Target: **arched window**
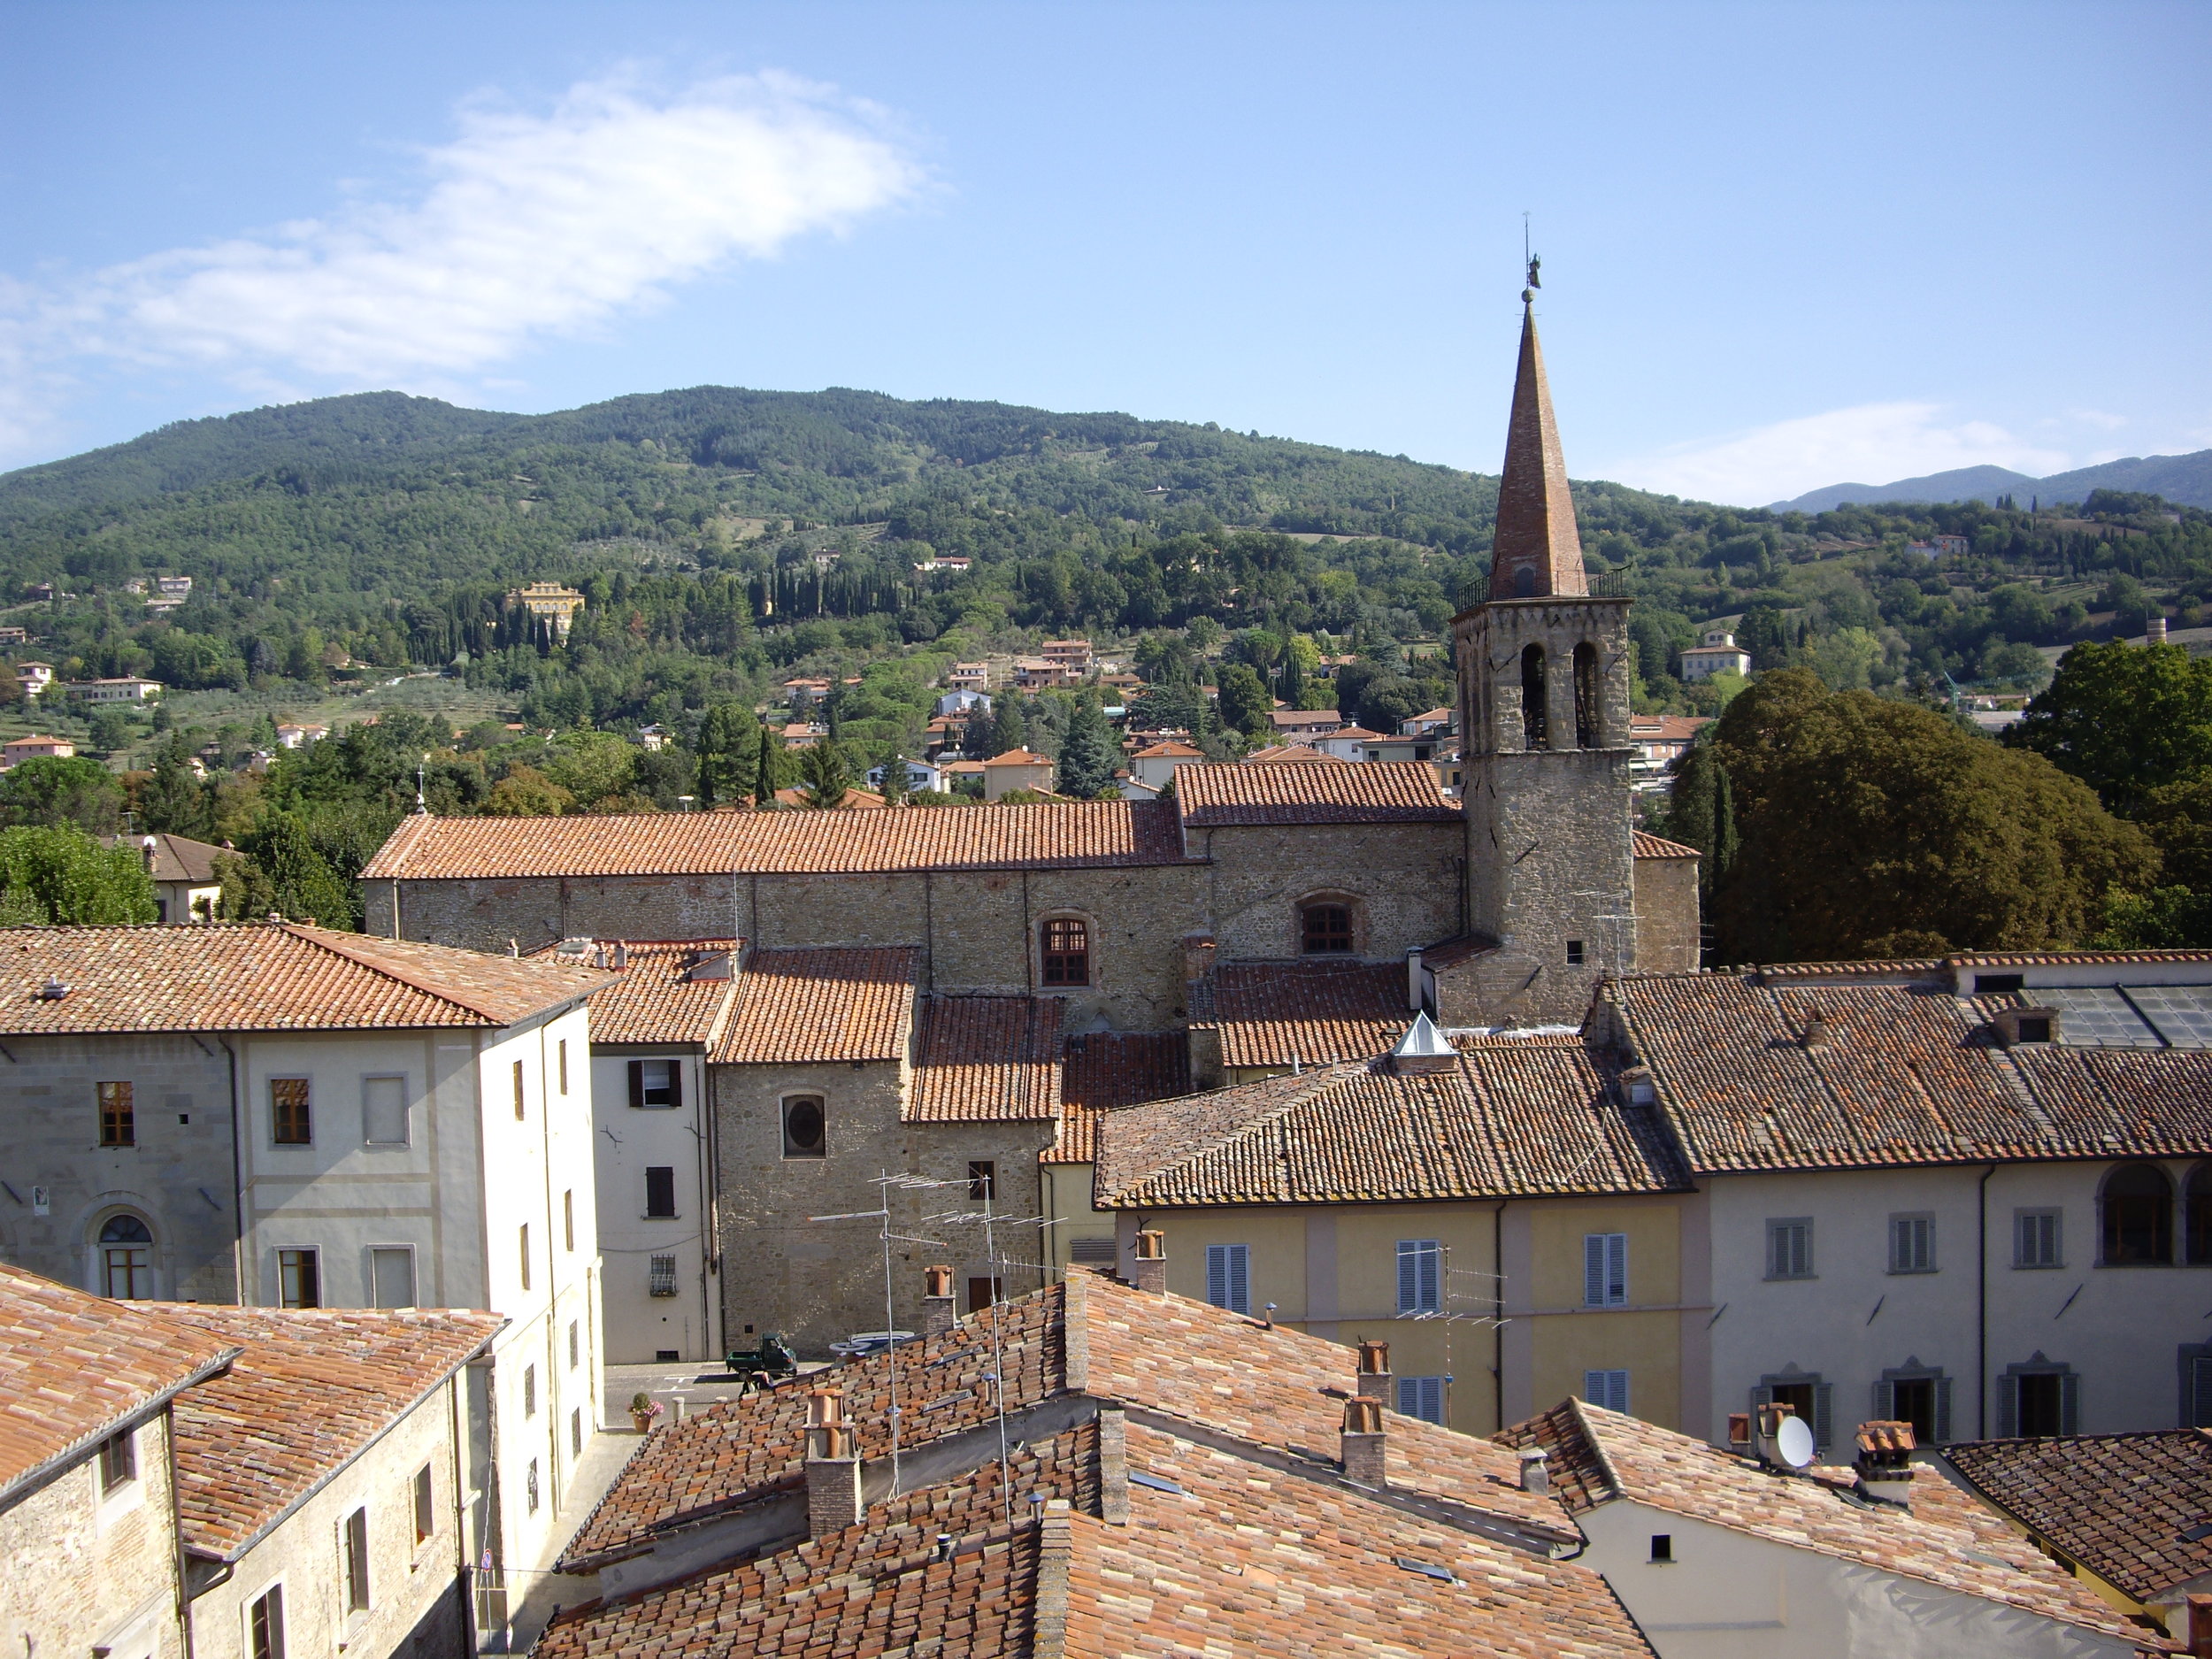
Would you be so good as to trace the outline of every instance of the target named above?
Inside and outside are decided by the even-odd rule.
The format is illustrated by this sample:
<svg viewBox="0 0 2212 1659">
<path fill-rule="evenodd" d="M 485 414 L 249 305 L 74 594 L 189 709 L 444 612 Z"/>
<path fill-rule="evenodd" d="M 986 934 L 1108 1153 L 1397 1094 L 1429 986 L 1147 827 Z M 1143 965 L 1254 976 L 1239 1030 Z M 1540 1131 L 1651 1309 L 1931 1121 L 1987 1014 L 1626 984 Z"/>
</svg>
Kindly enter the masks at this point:
<svg viewBox="0 0 2212 1659">
<path fill-rule="evenodd" d="M 1536 597 L 1538 578 L 1534 566 L 1524 563 L 1516 569 L 1513 580 L 1515 596 L 1521 598 Z"/>
<path fill-rule="evenodd" d="M 1545 654 L 1542 646 L 1532 643 L 1525 648 L 1521 659 L 1522 695 L 1525 747 L 1531 750 L 1548 749 Z"/>
<path fill-rule="evenodd" d="M 1048 987 L 1078 987 L 1089 985 L 1087 924 L 1079 918 L 1050 918 L 1042 923 L 1041 933 L 1042 984 Z"/>
<path fill-rule="evenodd" d="M 2190 1173 L 2185 1188 L 2185 1260 L 2191 1264 L 2212 1264 L 2212 1164 L 2200 1164 Z"/>
<path fill-rule="evenodd" d="M 1572 666 L 1578 748 L 1588 749 L 1600 747 L 1600 693 L 1596 648 L 1588 641 L 1577 644 L 1572 654 Z"/>
<path fill-rule="evenodd" d="M 1302 954 L 1312 956 L 1350 954 L 1356 949 L 1352 906 L 1341 899 L 1310 900 L 1300 906 Z"/>
<path fill-rule="evenodd" d="M 151 1255 L 154 1239 L 146 1223 L 135 1215 L 123 1214 L 111 1217 L 103 1227 L 99 1236 L 103 1294 L 112 1299 L 149 1299 L 154 1294 Z"/>
<path fill-rule="evenodd" d="M 2117 1166 L 2106 1179 L 2101 1196 L 2101 1265 L 2164 1264 L 2172 1262 L 2172 1194 L 2170 1180 L 2156 1165 L 2138 1163 Z"/>
</svg>

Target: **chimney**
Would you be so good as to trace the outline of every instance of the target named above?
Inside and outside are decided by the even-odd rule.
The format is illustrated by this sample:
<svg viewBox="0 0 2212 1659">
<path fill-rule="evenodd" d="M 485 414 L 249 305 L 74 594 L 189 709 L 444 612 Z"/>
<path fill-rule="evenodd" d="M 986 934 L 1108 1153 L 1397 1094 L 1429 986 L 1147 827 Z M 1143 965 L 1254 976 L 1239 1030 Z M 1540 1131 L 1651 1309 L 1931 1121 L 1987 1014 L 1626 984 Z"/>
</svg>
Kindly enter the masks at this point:
<svg viewBox="0 0 2212 1659">
<path fill-rule="evenodd" d="M 809 1392 L 805 1476 L 810 1539 L 819 1540 L 856 1525 L 863 1512 L 859 1461 L 850 1425 L 844 1420 L 842 1389 L 826 1386 Z"/>
<path fill-rule="evenodd" d="M 2212 1655 L 2212 1594 L 2191 1594 L 2186 1598 L 2188 1652 L 2193 1655 Z"/>
<path fill-rule="evenodd" d="M 1340 1440 L 1340 1458 L 1345 1476 L 1356 1484 L 1379 1489 L 1387 1485 L 1385 1457 L 1386 1438 L 1382 1426 L 1382 1402 L 1363 1394 L 1347 1400 Z"/>
<path fill-rule="evenodd" d="M 1785 1403 L 1770 1402 L 1759 1405 L 1753 1415 L 1752 1432 L 1752 1449 L 1761 1463 L 1778 1468 L 1789 1467 L 1780 1455 L 1778 1440 L 1782 1422 L 1795 1415 L 1793 1407 Z"/>
<path fill-rule="evenodd" d="M 1134 1269 L 1134 1282 L 1137 1289 L 1149 1294 L 1166 1294 L 1166 1261 L 1164 1247 L 1164 1233 L 1156 1229 L 1146 1229 L 1137 1232 Z"/>
<path fill-rule="evenodd" d="M 1910 1461 L 1916 1442 L 1912 1425 L 1902 1421 L 1877 1420 L 1860 1424 L 1856 1435 L 1858 1450 L 1854 1467 L 1858 1478 L 1857 1489 L 1863 1497 L 1909 1508 L 1914 1471 Z"/>
<path fill-rule="evenodd" d="M 2168 620 L 2162 614 L 2149 618 L 2147 631 L 2147 645 L 2155 645 L 2167 643 Z"/>
<path fill-rule="evenodd" d="M 1550 1491 L 1548 1454 L 1541 1447 L 1528 1447 L 1521 1448 L 1519 1455 L 1520 1485 L 1523 1490 L 1532 1494 L 1548 1494 Z"/>
<path fill-rule="evenodd" d="M 953 1271 L 949 1264 L 933 1264 L 925 1269 L 926 1285 L 922 1314 L 922 1335 L 926 1336 L 941 1333 L 953 1328 L 956 1317 L 953 1287 Z"/>
<path fill-rule="evenodd" d="M 1803 1045 L 1807 1050 L 1816 1052 L 1825 1050 L 1831 1044 L 1830 1028 L 1822 1012 L 1816 1008 L 1809 1011 L 1802 1033 Z"/>
<path fill-rule="evenodd" d="M 1747 1412 L 1735 1412 L 1728 1414 L 1727 1423 L 1729 1448 L 1732 1450 L 1740 1448 L 1743 1455 L 1749 1455 L 1752 1447 L 1751 1414 Z"/>
<path fill-rule="evenodd" d="M 142 856 L 144 868 L 150 875 L 154 868 L 157 849 L 157 836 L 150 833 L 144 836 L 142 842 Z"/>
<path fill-rule="evenodd" d="M 1214 936 L 1210 933 L 1196 932 L 1185 934 L 1182 940 L 1184 960 L 1184 977 L 1187 982 L 1202 979 L 1210 972 L 1214 964 L 1217 947 Z"/>
<path fill-rule="evenodd" d="M 1358 1350 L 1358 1371 L 1355 1395 L 1371 1397 L 1386 1404 L 1394 1398 L 1388 1343 L 1383 1341 L 1361 1340 Z"/>
<path fill-rule="evenodd" d="M 617 941 L 611 959 L 611 966 L 615 970 L 626 970 L 627 965 L 627 953 L 626 941 Z"/>
</svg>

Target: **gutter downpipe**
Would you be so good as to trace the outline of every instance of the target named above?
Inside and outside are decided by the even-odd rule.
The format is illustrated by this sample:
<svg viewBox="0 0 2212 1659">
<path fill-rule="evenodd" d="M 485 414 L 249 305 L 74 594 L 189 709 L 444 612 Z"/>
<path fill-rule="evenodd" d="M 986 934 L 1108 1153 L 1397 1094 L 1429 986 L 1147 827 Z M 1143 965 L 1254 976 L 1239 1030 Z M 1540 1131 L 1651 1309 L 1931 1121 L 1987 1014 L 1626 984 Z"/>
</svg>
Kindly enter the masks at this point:
<svg viewBox="0 0 2212 1659">
<path fill-rule="evenodd" d="M 234 1230 L 234 1280 L 239 1306 L 256 1306 L 258 1301 L 249 1294 L 245 1255 L 244 1194 L 242 1160 L 243 1114 L 240 1097 L 239 1059 L 227 1037 L 217 1033 L 217 1040 L 227 1056 L 230 1081 L 230 1111 L 233 1139 Z"/>
<path fill-rule="evenodd" d="M 1987 1427 L 1985 1419 L 1987 1373 L 1986 1302 L 1987 1282 L 1986 1185 L 1998 1166 L 1993 1163 L 1985 1170 L 1978 1184 L 1978 1279 L 1977 1317 L 1978 1363 L 1977 1391 L 1977 1439 L 1987 1439 Z"/>
<path fill-rule="evenodd" d="M 1503 1308 L 1505 1280 L 1502 1270 L 1502 1215 L 1509 1200 L 1501 1198 L 1494 1211 L 1494 1404 L 1497 1420 L 1496 1430 L 1501 1432 L 1505 1428 L 1503 1405 L 1503 1328 L 1505 1321 Z"/>
</svg>

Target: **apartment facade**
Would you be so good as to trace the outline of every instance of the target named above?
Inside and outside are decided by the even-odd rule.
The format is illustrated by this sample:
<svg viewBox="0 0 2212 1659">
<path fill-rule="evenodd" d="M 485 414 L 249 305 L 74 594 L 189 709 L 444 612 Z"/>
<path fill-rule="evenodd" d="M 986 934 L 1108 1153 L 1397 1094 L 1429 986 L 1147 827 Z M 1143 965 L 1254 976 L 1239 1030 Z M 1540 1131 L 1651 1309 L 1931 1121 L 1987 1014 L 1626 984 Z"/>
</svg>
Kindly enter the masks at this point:
<svg viewBox="0 0 2212 1659">
<path fill-rule="evenodd" d="M 0 1211 L 0 1256 L 117 1300 L 173 1299 L 268 1308 L 472 1306 L 505 1315 L 488 1376 L 497 1452 L 469 1500 L 471 1539 L 498 1563 L 528 1558 L 543 1545 L 577 1455 L 597 1423 L 601 1337 L 586 999 L 606 977 L 590 969 L 503 959 L 279 924 L 238 927 L 10 929 L 8 1015 L 0 1026 L 19 1110 L 3 1179 L 22 1200 Z"/>
</svg>

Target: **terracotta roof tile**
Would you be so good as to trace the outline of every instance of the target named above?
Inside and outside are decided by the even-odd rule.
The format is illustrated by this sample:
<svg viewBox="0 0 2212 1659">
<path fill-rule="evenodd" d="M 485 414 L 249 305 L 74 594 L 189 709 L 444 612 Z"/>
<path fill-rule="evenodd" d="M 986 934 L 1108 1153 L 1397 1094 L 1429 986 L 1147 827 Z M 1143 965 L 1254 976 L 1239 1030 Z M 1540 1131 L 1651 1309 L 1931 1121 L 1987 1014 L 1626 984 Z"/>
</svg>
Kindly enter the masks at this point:
<svg viewBox="0 0 2212 1659">
<path fill-rule="evenodd" d="M 736 1006 L 712 1060 L 717 1064 L 789 1064 L 847 1061 L 897 1061 L 908 1056 L 920 951 L 915 947 L 755 949 L 742 963 Z"/>
<path fill-rule="evenodd" d="M 1978 1494 L 2014 1518 L 2047 1548 L 2055 1549 L 2142 1603 L 2212 1573 L 2212 1538 L 2187 1537 L 2212 1517 L 2212 1438 L 2200 1429 L 2181 1429 L 2125 1434 L 1960 1443 L 1945 1448 L 1945 1457 Z"/>
<path fill-rule="evenodd" d="M 1183 1032 L 1080 1033 L 1067 1038 L 1062 1078 L 1063 1113 L 1056 1144 L 1041 1154 L 1041 1162 L 1056 1164 L 1091 1163 L 1094 1157 L 1097 1126 L 1109 1110 L 1188 1093 L 1190 1087 L 1188 1037 Z"/>
<path fill-rule="evenodd" d="M 1208 1022 L 1219 1025 L 1225 1067 L 1245 1068 L 1314 1064 L 1371 1056 L 1386 1049 L 1413 1018 L 1407 1003 L 1407 970 L 1401 964 L 1377 964 L 1348 961 L 1219 964 L 1212 972 L 1212 1011 Z"/>
<path fill-rule="evenodd" d="M 1371 762 L 1299 766 L 1196 764 L 1179 768 L 1175 783 L 1186 830 L 1232 826 L 1460 821 L 1461 808 L 1443 795 L 1434 766 L 1421 762 Z"/>
<path fill-rule="evenodd" d="M 1060 1028 L 1064 1008 L 1060 999 L 979 995 L 933 997 L 925 1003 L 920 1052 L 902 1116 L 907 1121 L 983 1121 L 1052 1118 L 1060 1115 Z"/>
<path fill-rule="evenodd" d="M 167 833 L 157 833 L 151 837 L 155 843 L 154 857 L 149 872 L 150 879 L 157 882 L 212 883 L 216 879 L 214 860 L 227 856 L 223 848 Z M 140 853 L 146 837 L 127 835 L 102 836 L 103 844 L 111 848 L 120 846 Z"/>
<path fill-rule="evenodd" d="M 482 1350 L 507 1321 L 496 1313 L 450 1310 L 288 1310 L 173 1304 L 163 1311 L 242 1350 L 225 1373 L 187 1390 L 174 1407 L 179 1508 L 184 1543 L 196 1553 L 234 1561 L 292 1509 Z"/>
<path fill-rule="evenodd" d="M 75 1462 L 125 1424 L 151 1410 L 196 1380 L 219 1370 L 238 1352 L 236 1344 L 169 1316 L 175 1310 L 157 1304 L 111 1301 L 0 1263 L 0 1502 L 46 1471 Z"/>
<path fill-rule="evenodd" d="M 1793 1548 L 1891 1572 L 2159 1649 L 2165 1646 L 2132 1624 L 1973 1499 L 1924 1468 L 1913 1483 L 1911 1509 L 1853 1503 L 1841 1495 L 1856 1485 L 1851 1470 L 1814 1468 L 1801 1476 L 1784 1476 L 1691 1437 L 1574 1400 L 1498 1435 L 1502 1445 L 1540 1445 L 1555 1454 L 1561 1500 L 1578 1515 L 1619 1496 Z"/>
<path fill-rule="evenodd" d="M 0 930 L 0 1033 L 314 1030 L 504 1026 L 593 992 L 607 979 L 595 971 L 426 944 L 403 942 L 288 924 L 249 926 L 31 927 Z M 69 987 L 58 998 L 41 996 L 50 980 Z"/>
<path fill-rule="evenodd" d="M 1014 1655 L 1048 1652 L 1078 1659 L 1206 1653 L 1374 1655 L 1435 1652 L 1437 1630 L 1450 1627 L 1453 1652 L 1498 1659 L 1574 1655 L 1609 1659 L 1650 1653 L 1598 1574 L 1571 1562 L 1554 1562 L 1394 1509 L 1355 1489 L 1286 1474 L 1146 1423 L 1125 1427 L 1125 1466 L 1174 1488 L 1129 1481 L 1125 1525 L 1099 1519 L 1104 1479 L 1099 1429 L 1094 1421 L 1016 1449 L 1004 1485 L 995 1464 L 871 1507 L 861 1526 L 609 1605 L 583 1608 L 556 1621 L 538 1651 L 542 1659 L 577 1659 L 603 1654 L 881 1655 Z M 1018 1509 L 1010 1525 L 1002 1518 L 1006 1486 L 1067 1502 L 1067 1511 Z M 1443 1576 L 1409 1572 L 1401 1556 L 1436 1566 Z"/>
<path fill-rule="evenodd" d="M 1083 1272 L 1060 1284 L 835 1371 L 863 1458 L 887 1455 L 891 1376 L 897 1371 L 909 1450 L 996 1420 L 998 1402 L 984 1375 L 994 1369 L 993 1317 L 998 1319 L 1010 1412 L 1071 1392 L 1110 1398 L 1278 1452 L 1335 1445 L 1356 1359 L 1344 1347 L 1179 1297 L 1147 1295 L 1112 1280 Z M 792 1491 L 803 1475 L 803 1391 L 787 1385 L 749 1400 L 710 1406 L 649 1437 L 572 1542 L 564 1571 L 579 1571 L 649 1547 L 654 1535 Z M 1520 1490 L 1516 1458 L 1502 1448 L 1391 1413 L 1391 1479 L 1502 1520 L 1533 1536 L 1571 1544 L 1576 1536 L 1550 1499 Z M 1071 1317 L 1082 1330 L 1080 1376 L 1069 1377 L 1067 1325 Z"/>
<path fill-rule="evenodd" d="M 593 1044 L 716 1045 L 736 1001 L 741 979 L 734 966 L 745 946 L 741 940 L 704 939 L 680 941 L 596 941 L 611 956 L 618 945 L 626 965 L 608 970 L 606 985 L 594 995 L 590 1009 L 590 1033 Z M 718 957 L 726 959 L 728 970 L 718 977 L 693 977 L 695 970 L 713 971 Z M 540 960 L 558 947 L 549 947 L 536 955 Z"/>
<path fill-rule="evenodd" d="M 2212 1153 L 2212 1051 L 2091 1049 L 2036 1043 L 2005 1050 L 1993 1043 L 1987 1020 L 1998 1003 L 1959 998 L 1930 983 L 1770 983 L 1764 975 L 1631 976 L 1602 993 L 1620 1010 L 1638 1053 L 1655 1071 L 1661 1101 L 1694 1171 L 1712 1171 Z M 1804 1034 L 1815 1013 L 1827 1027 L 1824 1045 L 1809 1048 Z"/>
<path fill-rule="evenodd" d="M 1544 1194 L 1628 1193 L 1681 1190 L 1687 1179 L 1655 1110 L 1615 1103 L 1609 1062 L 1573 1035 L 1464 1041 L 1451 1071 L 1400 1076 L 1381 1061 L 1353 1062 L 1113 1113 L 1101 1127 L 1094 1201 L 1102 1207 L 1148 1209 L 1253 1203 L 1396 1202 Z"/>
<path fill-rule="evenodd" d="M 1696 858 L 1703 856 L 1698 849 L 1639 830 L 1632 832 L 1632 857 L 1648 859 L 1674 858 Z"/>
<path fill-rule="evenodd" d="M 1183 861 L 1172 804 L 1113 802 L 874 812 L 757 811 L 530 818 L 407 818 L 365 869 L 364 879 L 439 879 L 577 876 L 845 872 L 898 870 L 1128 866 Z"/>
</svg>

